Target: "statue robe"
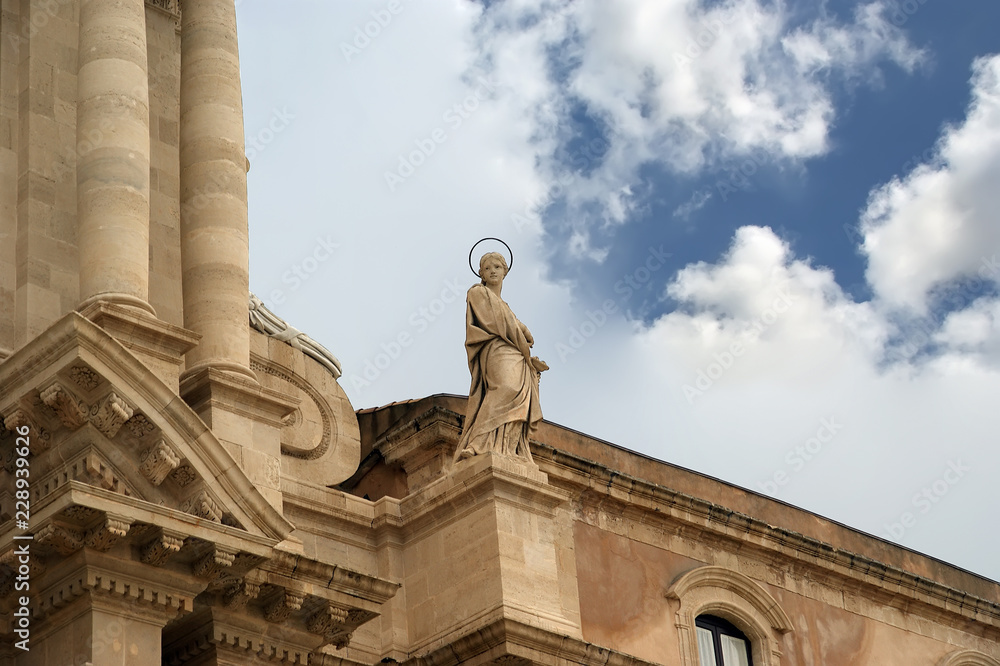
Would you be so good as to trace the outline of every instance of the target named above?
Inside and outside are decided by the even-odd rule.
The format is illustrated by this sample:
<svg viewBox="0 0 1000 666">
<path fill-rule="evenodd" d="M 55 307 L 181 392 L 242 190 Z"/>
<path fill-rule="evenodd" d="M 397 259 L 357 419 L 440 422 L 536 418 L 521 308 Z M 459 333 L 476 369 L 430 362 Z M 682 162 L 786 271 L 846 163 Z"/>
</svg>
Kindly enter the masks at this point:
<svg viewBox="0 0 1000 666">
<path fill-rule="evenodd" d="M 527 439 L 542 418 L 538 388 L 539 375 L 530 362 L 530 348 L 522 326 L 504 301 L 483 285 L 477 283 L 467 292 L 466 347 L 471 377 L 471 385 L 463 432 L 456 453 L 456 460 L 490 451 L 532 461 Z"/>
</svg>

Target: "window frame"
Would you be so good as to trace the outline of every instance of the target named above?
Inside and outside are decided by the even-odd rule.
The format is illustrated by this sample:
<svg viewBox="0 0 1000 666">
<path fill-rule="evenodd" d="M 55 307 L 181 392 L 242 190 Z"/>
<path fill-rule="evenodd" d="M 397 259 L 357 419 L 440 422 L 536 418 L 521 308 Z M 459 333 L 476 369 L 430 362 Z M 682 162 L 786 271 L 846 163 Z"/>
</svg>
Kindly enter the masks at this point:
<svg viewBox="0 0 1000 666">
<path fill-rule="evenodd" d="M 696 633 L 698 628 L 705 629 L 712 632 L 716 663 L 721 666 L 736 666 L 731 664 L 725 664 L 721 642 L 721 636 L 725 635 L 743 640 L 746 644 L 746 654 L 748 666 L 754 666 L 752 651 L 752 640 L 741 631 L 736 625 L 723 618 L 708 614 L 701 614 L 695 620 Z"/>
</svg>

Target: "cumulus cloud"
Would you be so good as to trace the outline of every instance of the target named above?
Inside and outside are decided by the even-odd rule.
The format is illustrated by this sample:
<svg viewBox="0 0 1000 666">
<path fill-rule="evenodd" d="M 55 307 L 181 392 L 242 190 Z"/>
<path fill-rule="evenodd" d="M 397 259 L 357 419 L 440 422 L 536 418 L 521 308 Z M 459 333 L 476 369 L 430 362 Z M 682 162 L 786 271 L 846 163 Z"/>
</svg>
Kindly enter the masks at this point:
<svg viewBox="0 0 1000 666">
<path fill-rule="evenodd" d="M 770 227 L 746 226 L 736 230 L 728 251 L 715 261 L 691 263 L 675 275 L 664 292 L 677 308 L 628 334 L 630 381 L 640 376 L 651 410 L 633 410 L 627 427 L 637 440 L 658 426 L 669 431 L 659 455 L 852 524 L 858 528 L 995 576 L 995 564 L 975 552 L 992 544 L 975 526 L 992 519 L 979 505 L 991 492 L 976 475 L 1000 467 L 994 436 L 999 423 L 992 403 L 1000 389 L 1000 303 L 995 287 L 1000 271 L 997 261 L 996 177 L 1000 170 L 1000 143 L 997 139 L 1000 56 L 975 62 L 972 99 L 963 123 L 944 129 L 933 160 L 874 190 L 862 224 L 874 300 L 857 303 L 837 285 L 831 270 L 799 257 Z M 931 503 L 920 494 L 947 469 L 962 469 L 960 481 Z M 908 512 L 917 526 L 904 527 L 899 520 Z M 942 545 L 941 534 L 948 532 L 962 536 Z M 826 426 L 826 438 L 819 443 L 814 435 Z M 611 394 L 627 390 L 612 381 Z M 717 453 L 706 461 L 705 449 Z"/>
<path fill-rule="evenodd" d="M 877 359 L 890 330 L 869 304 L 854 303 L 840 290 L 831 271 L 794 257 L 788 245 L 767 227 L 744 227 L 737 230 L 730 250 L 716 263 L 699 262 L 681 270 L 667 288 L 667 295 L 676 301 L 679 308 L 659 318 L 642 333 L 643 342 L 684 360 L 688 378 L 683 387 L 684 399 L 693 405 L 731 366 L 733 376 L 744 377 L 809 375 L 826 376 L 847 355 L 870 363 Z"/>
<path fill-rule="evenodd" d="M 491 4 L 481 19 L 476 38 L 481 42 L 483 65 L 502 81 L 517 82 L 508 89 L 534 127 L 541 175 L 553 183 L 568 169 L 581 175 L 563 192 L 575 227 L 586 224 L 613 225 L 627 221 L 643 190 L 637 187 L 642 167 L 654 164 L 674 172 L 690 174 L 757 150 L 769 153 L 769 161 L 802 160 L 826 153 L 834 117 L 835 79 L 873 80 L 879 63 L 890 62 L 910 71 L 924 56 L 889 19 L 889 5 L 880 1 L 861 5 L 849 23 L 823 15 L 799 24 L 785 3 L 756 0 L 731 0 L 706 6 L 697 0 L 578 0 L 571 2 L 548 1 L 540 3 L 506 2 Z M 608 143 L 598 156 L 588 155 L 573 143 L 582 130 L 569 119 L 583 116 Z"/>
<path fill-rule="evenodd" d="M 991 403 L 1000 389 L 1000 303 L 987 297 L 949 316 L 941 326 L 918 332 L 933 344 L 934 353 L 919 360 L 906 355 L 887 365 L 883 357 L 901 338 L 894 316 L 877 302 L 856 303 L 838 287 L 830 270 L 794 255 L 787 243 L 768 227 L 739 228 L 728 251 L 716 261 L 691 264 L 677 274 L 666 290 L 679 307 L 648 325 L 623 332 L 617 341 L 629 354 L 614 365 L 627 371 L 609 374 L 592 404 L 578 395 L 567 413 L 583 431 L 603 432 L 610 396 L 627 395 L 629 400 L 614 407 L 629 416 L 614 427 L 613 440 L 770 495 L 980 572 L 995 575 L 995 563 L 978 553 L 991 551 L 991 540 L 974 526 L 990 520 L 989 509 L 979 507 L 990 493 L 979 472 L 1000 467 L 1000 456 L 994 444 L 998 422 Z M 930 505 L 912 500 L 953 464 L 964 470 L 961 482 Z M 902 526 L 901 517 L 909 511 L 917 525 Z M 947 531 L 961 537 L 950 541 L 940 539 Z M 648 439 L 652 432 L 663 432 L 662 439 Z M 606 348 L 593 350 L 595 363 Z"/>
<path fill-rule="evenodd" d="M 995 284 L 1000 277 L 994 257 L 1000 248 L 1000 229 L 995 214 L 1000 206 L 1000 190 L 997 185 L 1000 168 L 1000 55 L 977 60 L 973 68 L 971 104 L 965 122 L 946 129 L 937 145 L 935 158 L 872 192 L 862 219 L 863 249 L 868 259 L 867 278 L 877 296 L 886 306 L 925 314 L 935 303 L 935 295 L 969 287 L 950 283 L 969 278 L 981 293 L 990 289 L 983 282 Z"/>
</svg>

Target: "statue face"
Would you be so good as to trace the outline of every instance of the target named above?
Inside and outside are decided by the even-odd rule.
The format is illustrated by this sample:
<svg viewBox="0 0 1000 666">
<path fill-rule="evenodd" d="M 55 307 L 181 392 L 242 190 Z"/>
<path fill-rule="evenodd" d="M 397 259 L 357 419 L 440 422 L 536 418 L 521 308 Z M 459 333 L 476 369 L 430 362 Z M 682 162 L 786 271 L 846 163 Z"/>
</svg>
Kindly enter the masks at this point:
<svg viewBox="0 0 1000 666">
<path fill-rule="evenodd" d="M 489 257 L 482 263 L 480 273 L 483 279 L 487 285 L 497 285 L 502 283 L 506 273 L 506 269 L 502 261 L 493 257 Z"/>
</svg>

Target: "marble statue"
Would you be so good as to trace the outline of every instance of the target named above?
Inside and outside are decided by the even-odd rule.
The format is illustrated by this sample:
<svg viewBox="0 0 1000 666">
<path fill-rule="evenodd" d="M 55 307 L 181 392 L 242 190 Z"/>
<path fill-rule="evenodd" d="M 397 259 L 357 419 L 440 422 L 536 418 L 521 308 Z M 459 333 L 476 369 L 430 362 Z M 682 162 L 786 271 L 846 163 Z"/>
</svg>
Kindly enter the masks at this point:
<svg viewBox="0 0 1000 666">
<path fill-rule="evenodd" d="M 257 296 L 250 292 L 249 299 L 249 313 L 250 323 L 253 328 L 274 338 L 284 342 L 301 351 L 321 364 L 337 379 L 342 375 L 342 369 L 339 360 L 330 352 L 320 344 L 307 335 L 293 327 L 269 310 Z"/>
<path fill-rule="evenodd" d="M 471 287 L 467 292 L 466 348 L 471 376 L 471 385 L 463 432 L 455 456 L 455 461 L 488 452 L 511 456 L 532 462 L 528 440 L 542 418 L 539 400 L 539 374 L 549 368 L 544 362 L 529 354 L 534 341 L 529 329 L 518 320 L 501 296 L 502 283 L 508 272 L 507 262 L 501 254 L 492 252 L 483 255 L 480 261 L 480 283 Z"/>
</svg>

